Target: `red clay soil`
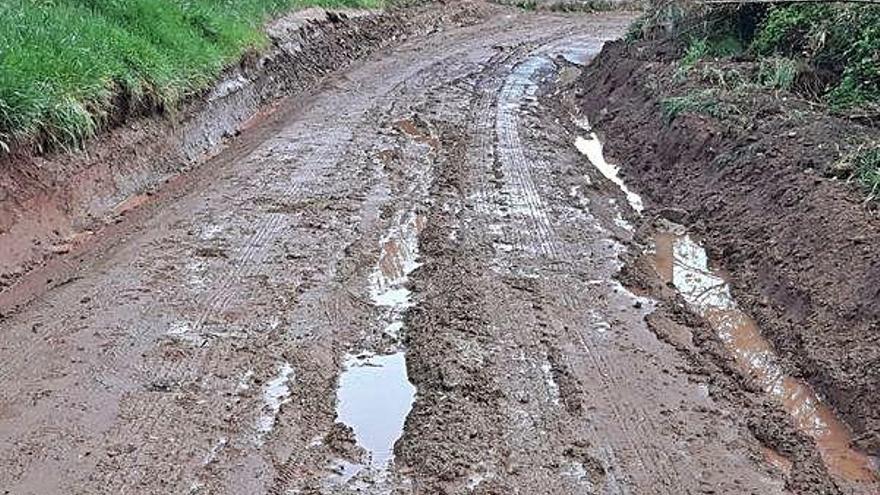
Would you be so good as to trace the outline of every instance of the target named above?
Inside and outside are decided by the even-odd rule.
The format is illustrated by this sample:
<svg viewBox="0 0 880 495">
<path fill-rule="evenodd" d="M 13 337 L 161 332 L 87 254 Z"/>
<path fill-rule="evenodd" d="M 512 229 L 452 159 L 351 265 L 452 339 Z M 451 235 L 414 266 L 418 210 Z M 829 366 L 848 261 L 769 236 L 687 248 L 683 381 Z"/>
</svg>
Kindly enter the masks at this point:
<svg viewBox="0 0 880 495">
<path fill-rule="evenodd" d="M 846 120 L 808 111 L 790 112 L 792 105 L 770 95 L 751 95 L 748 101 L 731 101 L 743 111 L 737 118 L 718 118 L 691 113 L 680 114 L 668 122 L 661 109 L 664 75 L 671 73 L 674 48 L 667 45 L 610 43 L 575 84 L 578 104 L 605 138 L 607 155 L 621 165 L 629 183 L 647 198 L 648 207 L 673 213 L 704 237 L 705 244 L 732 276 L 737 301 L 756 318 L 762 331 L 786 360 L 791 372 L 805 377 L 833 405 L 852 428 L 857 446 L 876 456 L 880 451 L 880 218 L 855 186 L 833 178 L 831 168 L 857 135 L 869 135 L 872 131 Z"/>
</svg>

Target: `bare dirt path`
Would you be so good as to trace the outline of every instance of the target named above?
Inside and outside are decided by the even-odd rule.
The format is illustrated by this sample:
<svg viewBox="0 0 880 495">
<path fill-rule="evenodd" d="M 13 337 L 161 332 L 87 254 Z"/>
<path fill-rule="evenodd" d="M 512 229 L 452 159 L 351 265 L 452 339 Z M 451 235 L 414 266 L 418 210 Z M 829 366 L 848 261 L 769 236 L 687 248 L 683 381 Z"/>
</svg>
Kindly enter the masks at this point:
<svg viewBox="0 0 880 495">
<path fill-rule="evenodd" d="M 557 15 L 501 10 L 484 24 L 437 33 L 374 56 L 331 79 L 270 129 L 243 136 L 254 148 L 236 160 L 217 159 L 212 180 L 167 205 L 117 245 L 81 265 L 71 282 L 54 289 L 3 321 L 0 336 L 0 488 L 7 494 L 92 493 L 658 493 L 786 493 L 784 471 L 767 462 L 739 412 L 707 393 L 712 377 L 696 374 L 676 348 L 657 339 L 644 321 L 655 303 L 631 294 L 613 279 L 633 235 L 626 198 L 578 153 L 563 115 L 540 102 L 554 84 L 624 31 L 632 16 L 618 13 Z"/>
</svg>

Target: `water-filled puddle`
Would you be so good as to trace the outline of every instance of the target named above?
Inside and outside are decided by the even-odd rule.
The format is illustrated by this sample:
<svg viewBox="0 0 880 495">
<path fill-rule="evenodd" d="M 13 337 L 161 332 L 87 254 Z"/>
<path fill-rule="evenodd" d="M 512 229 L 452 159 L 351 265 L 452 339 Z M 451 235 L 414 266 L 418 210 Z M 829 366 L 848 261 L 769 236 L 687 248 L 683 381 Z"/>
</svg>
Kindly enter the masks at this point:
<svg viewBox="0 0 880 495">
<path fill-rule="evenodd" d="M 618 166 L 609 163 L 604 159 L 603 146 L 597 135 L 591 132 L 587 138 L 580 136 L 576 138 L 575 145 L 578 150 L 587 157 L 590 162 L 608 179 L 620 188 L 625 195 L 632 209 L 638 213 L 642 212 L 644 208 L 642 198 L 636 193 L 630 190 L 619 175 L 620 170 Z"/>
<path fill-rule="evenodd" d="M 848 481 L 874 483 L 878 480 L 876 469 L 868 456 L 852 448 L 849 430 L 807 383 L 787 375 L 770 345 L 761 335 L 756 323 L 736 305 L 726 280 L 710 268 L 707 254 L 704 248 L 683 231 L 659 233 L 655 239 L 654 267 L 663 280 L 672 283 L 692 309 L 705 318 L 731 353 L 741 371 L 756 382 L 769 394 L 773 396 L 792 417 L 795 425 L 814 440 L 821 455 L 830 472 Z"/>
<path fill-rule="evenodd" d="M 376 268 L 371 277 L 371 294 L 373 301 L 377 306 L 400 310 L 409 306 L 410 292 L 405 286 L 409 274 L 418 267 L 418 234 L 424 228 L 425 218 L 414 213 L 410 213 L 401 217 L 391 228 L 380 244 L 381 252 Z"/>
<path fill-rule="evenodd" d="M 370 294 L 374 305 L 378 308 L 384 328 L 383 333 L 395 342 L 391 353 L 379 354 L 364 351 L 346 356 L 337 393 L 337 419 L 352 428 L 357 444 L 368 452 L 368 461 L 362 462 L 339 461 L 339 480 L 345 484 L 366 470 L 375 480 L 384 478 L 392 463 L 394 445 L 403 433 L 404 425 L 415 398 L 416 389 L 410 382 L 407 374 L 405 349 L 401 342 L 401 333 L 405 331 L 403 317 L 405 310 L 412 305 L 411 292 L 406 286 L 409 274 L 420 266 L 418 262 L 418 235 L 425 225 L 425 218 L 411 211 L 398 215 L 381 241 L 379 258 L 370 278 Z"/>
<path fill-rule="evenodd" d="M 285 362 L 279 368 L 277 375 L 266 383 L 262 391 L 263 401 L 263 411 L 258 420 L 257 428 L 259 441 L 274 428 L 276 418 L 282 405 L 288 401 L 291 392 L 289 386 L 289 382 L 293 375 L 294 371 L 290 364 Z"/>
<path fill-rule="evenodd" d="M 344 371 L 340 379 L 337 411 L 339 420 L 353 429 L 358 444 L 369 452 L 369 467 L 376 469 L 386 469 L 393 457 L 393 445 L 402 434 L 406 417 L 411 409 L 415 395 L 415 388 L 408 380 L 404 352 L 389 355 L 375 355 L 347 356 Z"/>
</svg>

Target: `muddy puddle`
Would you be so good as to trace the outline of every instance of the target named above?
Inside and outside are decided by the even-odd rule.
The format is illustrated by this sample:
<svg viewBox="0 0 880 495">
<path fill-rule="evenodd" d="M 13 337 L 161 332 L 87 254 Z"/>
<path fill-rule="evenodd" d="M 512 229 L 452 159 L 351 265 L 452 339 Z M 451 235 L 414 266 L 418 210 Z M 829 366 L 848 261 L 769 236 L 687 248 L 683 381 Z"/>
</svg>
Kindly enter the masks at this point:
<svg viewBox="0 0 880 495">
<path fill-rule="evenodd" d="M 416 390 L 407 376 L 406 350 L 402 343 L 405 310 L 412 306 L 412 295 L 407 286 L 409 274 L 420 266 L 418 259 L 418 236 L 425 224 L 425 218 L 411 211 L 398 216 L 380 243 L 380 256 L 370 278 L 370 293 L 372 301 L 381 315 L 384 333 L 393 343 L 390 349 L 384 349 L 384 354 L 365 351 L 346 355 L 337 393 L 337 419 L 352 429 L 357 443 L 368 455 L 358 462 L 340 461 L 336 483 L 348 483 L 355 478 L 370 477 L 374 481 L 383 481 L 392 466 L 394 445 L 403 433 L 405 422 L 414 402 Z"/>
<path fill-rule="evenodd" d="M 373 355 L 347 356 L 344 371 L 340 379 L 337 411 L 339 420 L 353 429 L 358 444 L 369 452 L 369 460 L 365 465 L 377 470 L 387 469 L 393 458 L 393 450 L 394 444 L 403 432 L 405 420 L 412 406 L 415 395 L 415 388 L 408 380 L 405 355 L 403 351 L 388 355 Z"/>
<path fill-rule="evenodd" d="M 796 427 L 813 439 L 829 471 L 837 477 L 853 482 L 873 484 L 878 481 L 876 461 L 851 447 L 851 436 L 849 430 L 808 384 L 785 373 L 779 359 L 768 342 L 763 338 L 754 320 L 737 307 L 725 278 L 711 268 L 705 249 L 678 226 L 655 235 L 654 265 L 657 272 L 665 282 L 672 283 L 692 309 L 707 321 L 733 356 L 740 371 L 762 387 L 769 394 L 790 414 Z M 790 461 L 775 452 L 767 452 L 767 461 L 785 471 L 790 469 Z"/>
<path fill-rule="evenodd" d="M 603 150 L 603 145 L 595 133 L 591 133 L 586 137 L 580 136 L 576 138 L 575 146 L 596 168 L 605 177 L 620 188 L 633 210 L 640 214 L 644 208 L 642 197 L 629 189 L 623 180 L 619 175 L 620 170 L 618 166 L 609 163 L 605 160 Z"/>
</svg>

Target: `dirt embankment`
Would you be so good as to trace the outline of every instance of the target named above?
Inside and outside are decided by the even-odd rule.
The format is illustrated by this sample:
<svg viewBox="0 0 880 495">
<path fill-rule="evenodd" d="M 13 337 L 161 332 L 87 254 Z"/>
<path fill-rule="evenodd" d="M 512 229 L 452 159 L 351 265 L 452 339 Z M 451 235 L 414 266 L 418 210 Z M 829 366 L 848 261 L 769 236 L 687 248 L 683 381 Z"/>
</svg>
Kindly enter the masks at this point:
<svg viewBox="0 0 880 495">
<path fill-rule="evenodd" d="M 622 166 L 629 182 L 647 197 L 649 206 L 664 209 L 705 237 L 704 242 L 732 275 L 737 301 L 756 318 L 762 331 L 786 360 L 791 372 L 805 377 L 840 413 L 853 429 L 856 444 L 874 455 L 880 454 L 880 308 L 880 220 L 858 189 L 831 177 L 832 167 L 856 135 L 869 135 L 872 131 L 850 121 L 824 115 L 803 104 L 757 93 L 722 103 L 730 115 L 712 116 L 699 113 L 664 114 L 662 102 L 673 81 L 675 47 L 661 44 L 618 42 L 609 44 L 575 84 L 579 104 L 606 139 L 607 154 Z"/>
<path fill-rule="evenodd" d="M 449 5 L 432 5 L 379 13 L 358 12 L 330 13 L 313 8 L 278 19 L 266 27 L 272 44 L 264 54 L 247 56 L 238 66 L 230 68 L 210 91 L 194 97 L 175 114 L 114 116 L 122 123 L 91 140 L 82 151 L 41 153 L 31 149 L 16 149 L 0 157 L 0 292 L 16 282 L 20 277 L 48 260 L 76 249 L 94 232 L 144 202 L 156 187 L 179 173 L 202 163 L 221 149 L 225 140 L 251 125 L 280 98 L 314 89 L 323 77 L 372 52 L 401 42 L 409 36 L 428 33 L 448 26 L 472 23 L 486 15 L 487 6 L 464 1 Z M 124 101 L 120 101 L 119 115 L 126 114 Z"/>
</svg>

